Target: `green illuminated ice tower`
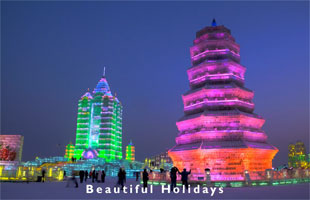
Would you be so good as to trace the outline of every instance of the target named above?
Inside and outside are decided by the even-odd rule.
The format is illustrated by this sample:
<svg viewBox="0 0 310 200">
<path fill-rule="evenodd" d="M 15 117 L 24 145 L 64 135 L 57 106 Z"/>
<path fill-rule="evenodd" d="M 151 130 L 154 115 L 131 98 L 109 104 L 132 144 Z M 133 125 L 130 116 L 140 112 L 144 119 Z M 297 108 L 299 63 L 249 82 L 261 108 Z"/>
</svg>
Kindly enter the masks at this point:
<svg viewBox="0 0 310 200">
<path fill-rule="evenodd" d="M 121 103 L 116 96 L 113 96 L 104 74 L 103 76 L 99 81 L 92 94 L 89 91 L 84 94 L 79 101 L 78 108 L 77 126 L 76 133 L 75 158 L 79 159 L 82 157 L 87 159 L 99 157 L 99 158 L 103 158 L 108 162 L 114 160 L 118 160 L 122 159 L 122 107 Z"/>
</svg>

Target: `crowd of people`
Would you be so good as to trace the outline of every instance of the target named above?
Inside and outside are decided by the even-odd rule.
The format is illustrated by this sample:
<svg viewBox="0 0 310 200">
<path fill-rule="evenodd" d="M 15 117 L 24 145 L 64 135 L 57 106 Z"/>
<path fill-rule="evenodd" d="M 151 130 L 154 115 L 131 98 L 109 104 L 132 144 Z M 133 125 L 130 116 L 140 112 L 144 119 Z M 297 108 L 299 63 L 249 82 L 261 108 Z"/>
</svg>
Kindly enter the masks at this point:
<svg viewBox="0 0 310 200">
<path fill-rule="evenodd" d="M 105 181 L 106 174 L 104 170 L 99 171 L 93 170 L 89 172 L 86 169 L 85 171 L 81 170 L 79 172 L 80 184 L 84 183 L 82 182 L 87 182 L 87 179 L 91 179 L 92 183 L 97 182 L 99 182 L 104 183 Z M 177 180 L 177 174 L 181 175 L 182 186 L 183 184 L 188 190 L 188 177 L 190 173 L 191 175 L 191 169 L 190 171 L 186 171 L 185 167 L 181 173 L 177 167 L 172 167 L 170 171 L 171 188 L 171 192 L 176 186 Z M 120 186 L 123 191 L 124 186 L 126 182 L 126 173 L 125 169 L 121 168 L 120 168 L 117 176 L 118 178 L 118 182 L 117 180 L 116 186 Z M 143 188 L 147 188 L 148 186 L 149 177 L 149 173 L 153 173 L 151 169 L 148 173 L 147 170 L 148 169 L 144 169 L 142 173 Z M 74 183 L 76 188 L 77 186 L 78 188 L 78 183 L 74 175 L 67 181 L 67 186 L 65 187 L 70 187 L 70 183 Z M 45 171 L 43 168 L 42 172 L 42 176 L 41 181 L 44 182 L 45 180 Z M 140 172 L 135 172 L 136 177 L 136 181 L 139 181 Z M 64 177 L 66 177 L 66 173 L 64 170 Z M 160 173 L 164 172 L 162 169 Z"/>
<path fill-rule="evenodd" d="M 100 182 L 104 183 L 105 181 L 105 177 L 106 175 L 104 170 L 100 171 L 99 169 L 99 171 L 93 170 L 89 172 L 86 169 L 85 171 L 81 170 L 79 171 L 80 183 L 83 183 L 84 180 L 86 182 L 88 178 L 92 180 L 93 184 L 95 182 Z"/>
<path fill-rule="evenodd" d="M 86 169 L 85 171 L 81 170 L 79 172 L 80 183 L 82 184 L 84 181 L 87 182 L 87 179 L 91 179 L 93 184 L 95 182 L 100 182 L 104 183 L 105 182 L 105 178 L 106 174 L 104 170 L 99 171 L 93 170 L 89 172 Z M 78 183 L 74 175 L 73 175 L 71 179 L 68 179 L 67 183 L 67 187 L 69 187 L 69 186 L 72 181 L 75 185 L 75 187 L 78 187 Z"/>
</svg>

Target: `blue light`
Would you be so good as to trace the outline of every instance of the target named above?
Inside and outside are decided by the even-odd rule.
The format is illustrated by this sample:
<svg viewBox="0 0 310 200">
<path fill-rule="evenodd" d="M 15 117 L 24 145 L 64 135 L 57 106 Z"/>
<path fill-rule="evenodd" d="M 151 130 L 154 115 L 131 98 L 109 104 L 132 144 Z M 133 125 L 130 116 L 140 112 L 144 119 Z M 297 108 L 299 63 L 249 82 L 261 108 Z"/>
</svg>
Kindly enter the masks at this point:
<svg viewBox="0 0 310 200">
<path fill-rule="evenodd" d="M 213 19 L 212 24 L 213 27 L 216 27 L 217 26 L 216 21 L 217 20 Z"/>
</svg>

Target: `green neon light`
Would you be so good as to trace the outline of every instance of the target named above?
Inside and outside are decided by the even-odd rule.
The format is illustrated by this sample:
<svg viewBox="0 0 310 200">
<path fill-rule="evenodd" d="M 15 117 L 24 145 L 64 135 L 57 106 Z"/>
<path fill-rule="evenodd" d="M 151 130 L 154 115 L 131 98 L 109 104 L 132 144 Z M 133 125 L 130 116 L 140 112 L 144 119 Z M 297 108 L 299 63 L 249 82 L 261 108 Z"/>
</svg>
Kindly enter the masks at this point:
<svg viewBox="0 0 310 200">
<path fill-rule="evenodd" d="M 266 182 L 262 182 L 258 184 L 261 186 L 268 185 L 268 183 Z"/>
<path fill-rule="evenodd" d="M 159 182 L 153 182 L 154 185 L 159 185 Z"/>
<path fill-rule="evenodd" d="M 279 185 L 279 182 L 273 182 L 272 185 Z"/>
<path fill-rule="evenodd" d="M 243 183 L 241 182 L 231 182 L 230 185 L 231 183 L 231 187 L 242 187 L 243 185 Z"/>
<path fill-rule="evenodd" d="M 89 148 L 96 150 L 98 154 L 98 157 L 103 158 L 108 162 L 122 159 L 122 106 L 118 99 L 112 95 L 108 84 L 104 76 L 98 83 L 93 93 L 87 93 L 79 100 L 78 107 L 76 138 L 76 142 L 74 154 L 77 159 L 81 158 L 84 151 Z"/>
</svg>

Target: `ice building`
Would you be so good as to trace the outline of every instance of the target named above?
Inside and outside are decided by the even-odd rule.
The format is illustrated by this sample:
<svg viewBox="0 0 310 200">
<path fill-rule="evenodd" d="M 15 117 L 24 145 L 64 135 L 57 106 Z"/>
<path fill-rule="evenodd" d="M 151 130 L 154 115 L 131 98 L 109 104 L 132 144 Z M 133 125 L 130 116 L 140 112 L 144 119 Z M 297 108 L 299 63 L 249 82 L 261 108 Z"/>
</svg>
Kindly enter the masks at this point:
<svg viewBox="0 0 310 200">
<path fill-rule="evenodd" d="M 92 92 L 86 92 L 79 101 L 78 106 L 77 126 L 76 133 L 76 141 L 74 154 L 75 158 L 79 159 L 82 157 L 86 159 L 95 158 L 103 158 L 107 161 L 119 160 L 122 159 L 122 104 L 115 95 L 112 95 L 110 88 L 105 75 L 103 75 Z"/>
<path fill-rule="evenodd" d="M 181 169 L 185 168 L 192 170 L 193 176 L 201 176 L 205 174 L 205 170 L 209 169 L 211 173 L 211 180 L 244 180 L 244 171 L 255 172 L 262 171 L 272 168 L 272 161 L 279 149 L 267 143 L 267 134 L 261 129 L 265 121 L 262 117 L 254 113 L 254 105 L 253 100 L 254 92 L 244 86 L 244 76 L 246 68 L 240 64 L 240 47 L 236 42 L 229 29 L 221 25 L 217 25 L 214 19 L 212 25 L 204 28 L 198 31 L 192 47 L 190 48 L 191 62 L 192 66 L 187 71 L 190 88 L 182 97 L 184 105 L 184 115 L 176 124 L 179 132 L 176 138 L 176 145 L 169 150 L 168 154 L 172 159 L 174 165 Z"/>
</svg>

